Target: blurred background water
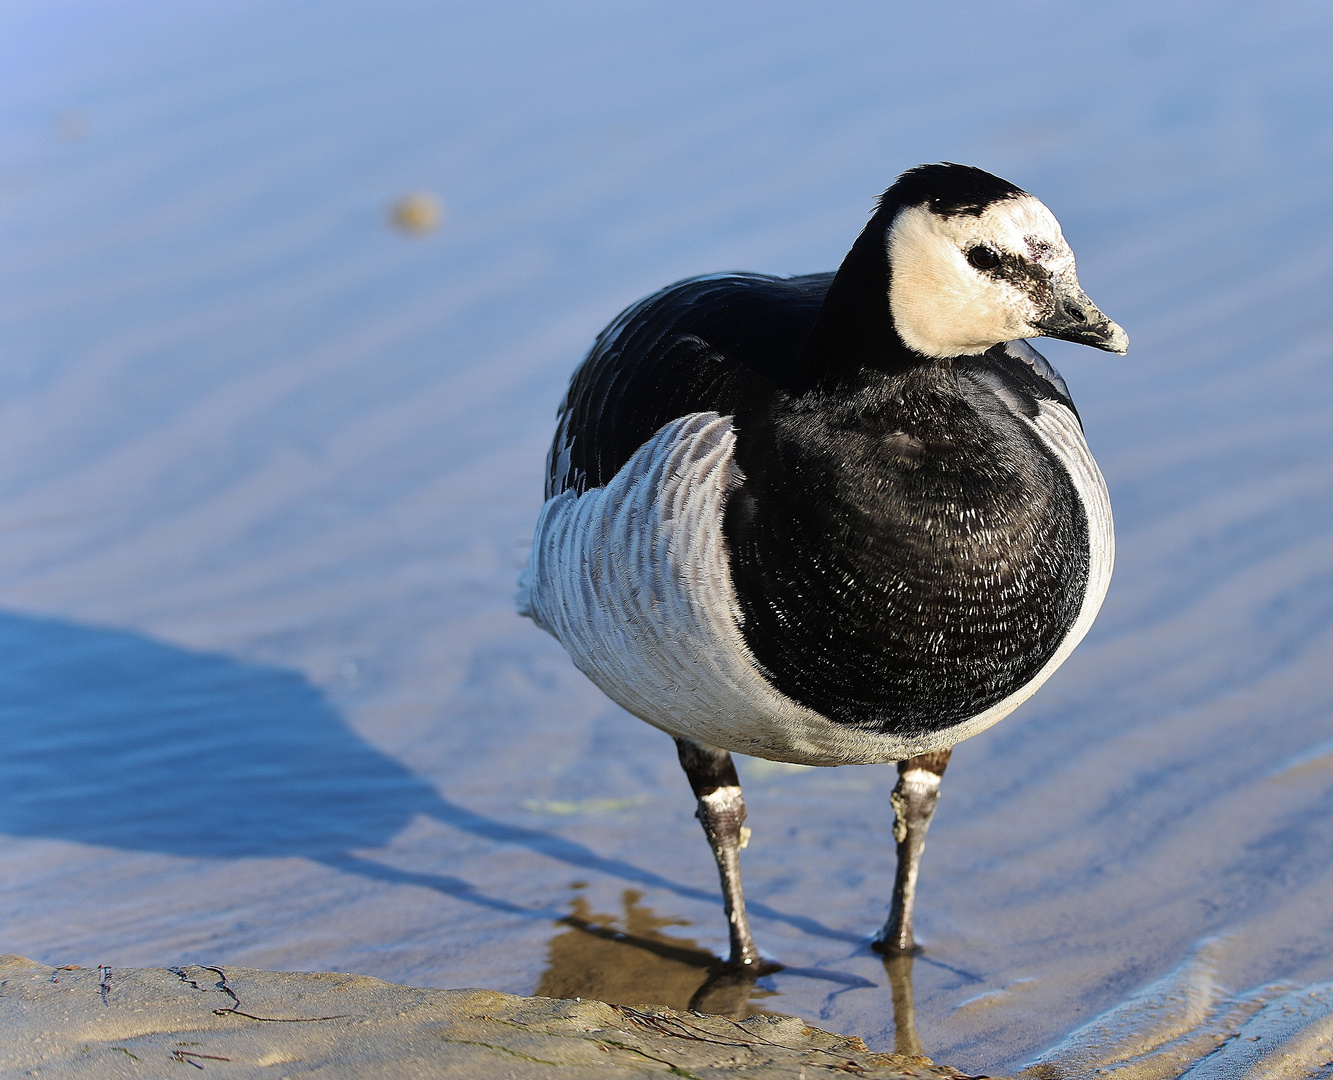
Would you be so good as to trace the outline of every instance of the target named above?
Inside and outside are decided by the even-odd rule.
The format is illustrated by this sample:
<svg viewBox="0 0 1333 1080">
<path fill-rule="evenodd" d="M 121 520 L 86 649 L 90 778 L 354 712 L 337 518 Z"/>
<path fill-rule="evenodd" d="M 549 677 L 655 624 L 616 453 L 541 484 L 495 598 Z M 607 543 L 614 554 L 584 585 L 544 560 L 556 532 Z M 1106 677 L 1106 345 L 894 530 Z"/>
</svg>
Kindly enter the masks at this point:
<svg viewBox="0 0 1333 1080">
<path fill-rule="evenodd" d="M 669 740 L 609 704 L 511 604 L 538 505 L 555 404 L 593 335 L 628 302 L 685 274 L 730 269 L 797 274 L 834 268 L 897 171 L 922 161 L 960 160 L 993 170 L 1040 196 L 1064 223 L 1089 294 L 1132 335 L 1127 359 L 1043 344 L 1068 381 L 1113 494 L 1120 556 L 1107 606 L 1086 642 L 1034 701 L 954 754 L 921 883 L 915 1006 L 926 1053 L 973 1071 L 1007 1069 L 1179 962 L 1203 935 L 1227 933 L 1222 973 L 1234 986 L 1333 978 L 1333 425 L 1332 12 L 1312 3 L 769 3 L 390 4 L 241 0 L 189 5 L 18 0 L 0 11 L 0 948 L 60 964 L 221 963 L 356 971 L 416 984 L 574 993 L 570 966 L 596 972 L 589 994 L 641 969 L 598 952 L 616 932 L 669 965 L 670 995 L 689 997 L 725 937 L 713 868 Z M 891 767 L 804 770 L 742 761 L 755 836 L 744 863 L 761 946 L 794 969 L 763 980 L 752 1004 L 892 1046 L 891 978 L 867 946 L 892 886 Z"/>
</svg>

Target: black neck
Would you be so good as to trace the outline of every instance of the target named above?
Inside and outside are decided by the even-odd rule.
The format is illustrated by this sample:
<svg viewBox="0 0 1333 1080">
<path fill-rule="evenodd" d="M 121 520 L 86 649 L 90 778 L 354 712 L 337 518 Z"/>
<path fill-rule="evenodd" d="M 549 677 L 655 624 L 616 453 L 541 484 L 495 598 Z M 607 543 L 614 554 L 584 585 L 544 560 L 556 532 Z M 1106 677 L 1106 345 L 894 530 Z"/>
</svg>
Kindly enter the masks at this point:
<svg viewBox="0 0 1333 1080">
<path fill-rule="evenodd" d="M 908 347 L 897 332 L 891 312 L 889 296 L 891 273 L 886 245 L 888 230 L 901 205 L 883 203 L 859 236 L 839 268 L 802 350 L 807 367 L 819 385 L 828 390 L 860 381 L 858 375 L 868 370 L 897 373 L 934 362 Z"/>
</svg>

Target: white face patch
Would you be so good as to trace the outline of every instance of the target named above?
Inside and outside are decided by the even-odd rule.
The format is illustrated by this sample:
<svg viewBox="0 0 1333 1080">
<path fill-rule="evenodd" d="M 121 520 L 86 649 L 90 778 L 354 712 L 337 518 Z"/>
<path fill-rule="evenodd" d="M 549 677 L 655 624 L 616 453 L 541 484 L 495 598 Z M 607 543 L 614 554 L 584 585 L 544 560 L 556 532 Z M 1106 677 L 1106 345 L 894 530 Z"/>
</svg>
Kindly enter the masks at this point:
<svg viewBox="0 0 1333 1080">
<path fill-rule="evenodd" d="M 1050 314 L 1047 282 L 1053 281 L 1078 289 L 1074 257 L 1053 214 L 1035 197 L 1024 195 L 996 203 L 981 214 L 937 215 L 926 204 L 904 207 L 895 217 L 887 235 L 887 251 L 891 269 L 890 303 L 897 332 L 910 348 L 928 357 L 942 358 L 979 353 L 1001 342 L 1040 335 L 1033 322 Z M 1015 259 L 1027 264 L 1027 276 L 979 269 L 968 262 L 968 252 L 979 247 L 987 248 L 1012 265 Z"/>
</svg>

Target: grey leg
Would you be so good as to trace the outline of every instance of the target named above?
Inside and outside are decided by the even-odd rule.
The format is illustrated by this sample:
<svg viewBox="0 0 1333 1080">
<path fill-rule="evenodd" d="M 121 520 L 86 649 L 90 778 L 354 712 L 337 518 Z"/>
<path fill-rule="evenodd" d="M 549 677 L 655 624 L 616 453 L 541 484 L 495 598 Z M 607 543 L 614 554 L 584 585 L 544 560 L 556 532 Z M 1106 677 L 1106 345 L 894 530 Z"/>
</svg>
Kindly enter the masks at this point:
<svg viewBox="0 0 1333 1080">
<path fill-rule="evenodd" d="M 738 777 L 729 752 L 685 738 L 676 738 L 679 757 L 698 802 L 698 815 L 717 863 L 730 931 L 730 965 L 739 968 L 748 968 L 758 964 L 760 959 L 751 933 L 745 908 L 739 865 L 739 852 L 748 842 L 750 830 L 744 827 L 746 812 Z"/>
<path fill-rule="evenodd" d="M 897 870 L 889 918 L 874 940 L 874 946 L 881 952 L 892 954 L 911 954 L 917 951 L 913 933 L 913 912 L 920 859 L 924 849 L 925 837 L 937 805 L 941 780 L 951 755 L 950 749 L 912 758 L 898 763 L 899 780 L 890 797 L 896 816 L 894 835 L 897 842 Z"/>
</svg>

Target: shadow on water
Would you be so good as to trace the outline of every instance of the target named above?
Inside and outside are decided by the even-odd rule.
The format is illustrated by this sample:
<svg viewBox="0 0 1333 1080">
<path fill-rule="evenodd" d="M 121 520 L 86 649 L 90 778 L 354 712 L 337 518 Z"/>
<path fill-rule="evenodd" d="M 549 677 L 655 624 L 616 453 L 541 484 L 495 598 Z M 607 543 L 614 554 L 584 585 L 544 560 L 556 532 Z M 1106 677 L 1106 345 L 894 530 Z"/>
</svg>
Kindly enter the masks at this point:
<svg viewBox="0 0 1333 1080">
<path fill-rule="evenodd" d="M 418 811 L 428 811 L 437 798 L 430 786 L 360 740 L 302 675 L 176 648 L 133 633 L 3 614 L 0 619 L 0 832 L 195 857 L 337 857 L 350 849 L 383 846 Z"/>
<path fill-rule="evenodd" d="M 776 992 L 756 984 L 757 973 L 736 974 L 692 940 L 664 934 L 662 928 L 687 924 L 654 914 L 636 888 L 625 889 L 621 917 L 595 913 L 578 897 L 571 912 L 520 905 L 457 877 L 393 868 L 356 852 L 385 846 L 420 814 L 497 843 L 524 847 L 572 867 L 718 905 L 718 892 L 686 886 L 622 859 L 608 858 L 566 837 L 489 818 L 442 798 L 432 786 L 357 736 L 318 690 L 298 673 L 177 648 L 134 633 L 0 612 L 0 833 L 199 858 L 303 857 L 371 880 L 424 886 L 465 902 L 559 925 L 537 993 L 559 997 L 590 997 L 623 1004 L 651 1004 L 742 1017 L 762 1011 L 754 1003 Z M 906 1052 L 920 1052 L 911 1017 L 911 959 L 886 961 L 898 1023 L 898 1046 Z M 824 938 L 861 943 L 860 937 L 758 903 L 751 910 Z M 850 972 L 787 967 L 783 977 L 816 978 L 848 990 L 875 985 Z"/>
<path fill-rule="evenodd" d="M 594 913 L 585 896 L 574 898 L 571 914 L 558 921 L 567 928 L 549 943 L 548 965 L 535 992 L 539 996 L 563 998 L 586 997 L 617 1004 L 663 1006 L 679 1010 L 689 1009 L 741 1019 L 759 1013 L 774 1015 L 754 1005 L 754 1000 L 775 996 L 775 991 L 756 986 L 757 973 L 731 972 L 721 959 L 689 939 L 662 934 L 662 927 L 690 925 L 687 920 L 660 917 L 641 903 L 644 895 L 629 888 L 622 893 L 623 917 Z"/>
<path fill-rule="evenodd" d="M 130 632 L 0 612 L 0 833 L 60 839 L 93 845 L 203 858 L 302 857 L 374 880 L 424 886 L 470 903 L 531 918 L 560 919 L 565 913 L 553 908 L 531 908 L 492 896 L 456 876 L 395 869 L 354 852 L 384 846 L 418 814 L 499 843 L 524 847 L 575 868 L 717 904 L 717 892 L 686 886 L 625 860 L 603 857 L 584 845 L 549 832 L 509 824 L 449 802 L 429 784 L 355 735 L 321 693 L 299 673 L 182 649 Z M 835 941 L 860 940 L 810 918 L 751 904 L 753 912 Z"/>
</svg>

